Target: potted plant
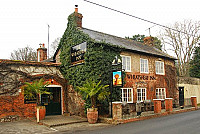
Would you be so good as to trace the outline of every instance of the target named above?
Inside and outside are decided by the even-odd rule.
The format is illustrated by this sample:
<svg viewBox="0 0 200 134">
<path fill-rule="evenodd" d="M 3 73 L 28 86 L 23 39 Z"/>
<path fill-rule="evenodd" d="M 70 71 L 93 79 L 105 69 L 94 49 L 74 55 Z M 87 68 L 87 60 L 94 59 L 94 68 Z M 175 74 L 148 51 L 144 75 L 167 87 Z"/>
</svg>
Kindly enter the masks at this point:
<svg viewBox="0 0 200 134">
<path fill-rule="evenodd" d="M 110 86 L 108 85 L 102 85 L 100 80 L 97 84 L 94 80 L 89 79 L 91 80 L 87 80 L 85 84 L 84 83 L 82 87 L 78 87 L 79 90 L 81 94 L 85 96 L 85 99 L 88 99 L 88 97 L 91 101 L 91 108 L 87 108 L 87 114 L 88 122 L 91 124 L 93 124 L 97 122 L 98 116 L 98 110 L 96 106 L 96 101 L 99 100 L 99 101 L 102 100 L 106 99 L 106 97 L 108 97 L 110 93 L 110 92 L 106 90 L 106 87 Z"/>
<path fill-rule="evenodd" d="M 45 106 L 42 106 L 40 98 L 40 95 L 45 94 L 52 94 L 46 90 L 48 89 L 46 88 L 49 84 L 50 83 L 46 82 L 41 78 L 40 80 L 36 80 L 31 83 L 25 82 L 23 87 L 24 93 L 24 98 L 29 99 L 36 99 L 36 113 L 37 121 L 38 123 L 40 119 L 41 120 L 45 118 L 46 111 Z M 39 111 L 39 118 L 38 120 L 37 111 Z"/>
</svg>

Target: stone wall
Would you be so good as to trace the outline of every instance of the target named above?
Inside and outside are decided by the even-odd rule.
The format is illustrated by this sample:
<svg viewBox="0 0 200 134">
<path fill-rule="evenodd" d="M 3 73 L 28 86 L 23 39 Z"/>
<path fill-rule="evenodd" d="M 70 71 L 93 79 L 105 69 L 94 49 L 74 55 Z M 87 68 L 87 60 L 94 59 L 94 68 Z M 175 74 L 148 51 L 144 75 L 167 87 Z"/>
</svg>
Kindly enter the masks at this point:
<svg viewBox="0 0 200 134">
<path fill-rule="evenodd" d="M 85 109 L 84 106 L 85 103 L 80 94 L 74 90 L 72 86 L 68 86 L 67 95 L 67 109 L 69 114 L 70 112 L 70 115 L 74 115 L 85 116 L 84 109 Z"/>
<path fill-rule="evenodd" d="M 60 55 L 61 51 L 59 50 L 55 57 L 56 63 L 61 63 L 60 60 Z"/>
</svg>

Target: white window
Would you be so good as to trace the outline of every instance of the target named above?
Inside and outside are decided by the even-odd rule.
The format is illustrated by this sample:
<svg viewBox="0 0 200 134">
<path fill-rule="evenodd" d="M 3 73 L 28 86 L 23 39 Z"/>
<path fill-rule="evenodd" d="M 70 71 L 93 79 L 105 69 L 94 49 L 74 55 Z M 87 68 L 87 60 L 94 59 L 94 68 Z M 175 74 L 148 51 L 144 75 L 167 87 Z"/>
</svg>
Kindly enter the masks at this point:
<svg viewBox="0 0 200 134">
<path fill-rule="evenodd" d="M 155 66 L 156 74 L 159 74 L 164 75 L 164 62 L 159 61 L 155 61 Z"/>
<path fill-rule="evenodd" d="M 166 97 L 166 95 L 165 88 L 156 88 L 156 98 L 159 99 L 165 99 Z"/>
<path fill-rule="evenodd" d="M 140 102 L 144 102 L 142 101 L 146 100 L 146 88 L 138 88 L 137 91 L 137 101 Z"/>
<path fill-rule="evenodd" d="M 122 94 L 122 103 L 124 101 L 128 103 L 133 103 L 133 89 L 131 88 L 121 88 Z"/>
<path fill-rule="evenodd" d="M 142 59 L 141 57 L 140 62 L 140 73 L 149 73 L 148 64 L 148 60 L 146 59 Z"/>
<path fill-rule="evenodd" d="M 127 72 L 131 72 L 131 56 L 125 56 L 121 55 L 122 59 L 122 69 L 123 69 Z"/>
</svg>

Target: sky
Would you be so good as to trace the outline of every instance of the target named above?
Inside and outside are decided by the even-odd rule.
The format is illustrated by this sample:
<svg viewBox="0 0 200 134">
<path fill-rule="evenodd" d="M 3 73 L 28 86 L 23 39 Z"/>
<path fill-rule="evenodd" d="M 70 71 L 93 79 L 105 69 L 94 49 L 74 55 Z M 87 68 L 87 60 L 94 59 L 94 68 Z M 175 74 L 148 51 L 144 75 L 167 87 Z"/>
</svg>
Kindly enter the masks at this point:
<svg viewBox="0 0 200 134">
<path fill-rule="evenodd" d="M 49 31 L 49 44 L 51 45 L 53 41 L 57 38 L 62 36 L 67 26 L 67 18 L 70 14 L 74 12 L 75 5 L 78 5 L 78 12 L 83 15 L 82 26 L 86 28 L 94 30 L 121 37 L 129 36 L 130 37 L 137 34 L 142 34 L 149 36 L 149 29 L 151 26 L 150 33 L 153 36 L 158 36 L 162 28 L 153 24 L 145 22 L 141 20 L 118 13 L 89 3 L 82 0 L 0 0 L 0 47 L 1 45 L 0 54 L 0 59 L 9 59 L 12 52 L 19 48 L 23 48 L 27 46 L 31 47 L 35 49 L 39 48 L 39 43 L 44 43 L 48 49 L 48 25 L 50 26 Z M 199 0 L 88 0 L 120 11 L 160 24 L 168 26 L 172 25 L 176 22 L 182 22 L 186 20 L 200 21 L 200 15 Z M 50 52 L 52 51 L 50 46 Z"/>
</svg>

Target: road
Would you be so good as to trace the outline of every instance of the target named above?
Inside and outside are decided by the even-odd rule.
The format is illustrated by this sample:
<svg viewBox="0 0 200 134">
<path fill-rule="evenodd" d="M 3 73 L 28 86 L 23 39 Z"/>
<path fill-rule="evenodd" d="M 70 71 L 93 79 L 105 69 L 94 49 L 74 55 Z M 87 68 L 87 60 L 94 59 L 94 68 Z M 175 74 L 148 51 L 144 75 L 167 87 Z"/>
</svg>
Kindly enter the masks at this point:
<svg viewBox="0 0 200 134">
<path fill-rule="evenodd" d="M 200 134 L 200 110 L 196 110 L 198 111 L 187 112 L 185 113 L 175 114 L 158 118 L 154 118 L 152 119 L 135 122 L 128 123 L 126 124 L 122 124 L 115 126 L 95 130 L 91 131 L 84 131 L 76 133 L 77 134 Z"/>
</svg>

